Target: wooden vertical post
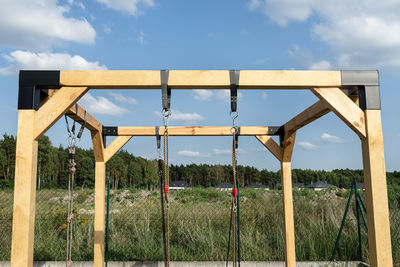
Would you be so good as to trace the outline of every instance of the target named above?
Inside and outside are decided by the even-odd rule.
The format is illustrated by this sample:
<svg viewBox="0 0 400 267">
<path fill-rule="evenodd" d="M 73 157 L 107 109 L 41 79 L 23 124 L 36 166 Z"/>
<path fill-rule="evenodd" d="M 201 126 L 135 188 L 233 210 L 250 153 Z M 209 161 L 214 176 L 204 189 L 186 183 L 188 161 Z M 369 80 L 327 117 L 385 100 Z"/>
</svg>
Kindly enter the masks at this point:
<svg viewBox="0 0 400 267">
<path fill-rule="evenodd" d="M 285 137 L 283 143 L 283 155 L 281 163 L 282 186 L 283 198 L 284 219 L 285 233 L 285 258 L 287 267 L 296 267 L 295 239 L 294 228 L 293 201 L 292 192 L 292 184 L 291 163 L 291 159 L 294 145 L 295 137 L 295 132 L 288 136 L 288 133 L 285 133 Z"/>
<path fill-rule="evenodd" d="M 387 191 L 386 176 L 384 157 L 384 151 L 380 110 L 365 110 L 366 137 L 362 142 L 362 148 L 364 171 L 364 178 L 367 209 L 368 234 L 370 261 L 371 266 L 380 267 L 393 266 L 392 257 L 389 215 Z"/>
<path fill-rule="evenodd" d="M 95 158 L 95 202 L 94 225 L 94 267 L 104 267 L 104 248 L 105 226 L 105 178 L 106 164 L 104 160 L 104 149 L 102 136 L 100 131 L 92 131 L 92 140 Z"/>
<path fill-rule="evenodd" d="M 36 187 L 37 159 L 38 147 L 38 141 L 34 139 L 35 123 L 35 110 L 18 110 L 18 125 L 16 151 L 15 176 L 13 214 L 12 240 L 11 253 L 11 267 L 33 267 L 34 232 L 35 217 Z"/>
</svg>

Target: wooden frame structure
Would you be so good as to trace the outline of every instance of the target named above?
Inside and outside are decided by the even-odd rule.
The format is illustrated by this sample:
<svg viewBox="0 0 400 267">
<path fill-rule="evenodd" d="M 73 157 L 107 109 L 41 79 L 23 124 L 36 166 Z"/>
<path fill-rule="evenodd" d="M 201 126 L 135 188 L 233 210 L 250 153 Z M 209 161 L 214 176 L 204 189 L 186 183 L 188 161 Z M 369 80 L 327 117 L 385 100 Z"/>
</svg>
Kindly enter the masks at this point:
<svg viewBox="0 0 400 267">
<path fill-rule="evenodd" d="M 240 71 L 240 78 L 237 85 L 238 89 L 304 89 L 312 91 L 320 100 L 281 126 L 277 127 L 241 127 L 240 135 L 254 136 L 281 162 L 286 256 L 286 266 L 294 267 L 296 263 L 291 170 L 291 160 L 297 130 L 324 115 L 332 111 L 340 118 L 360 137 L 362 149 L 367 209 L 369 252 L 371 266 L 392 266 L 392 258 L 386 178 L 381 120 L 378 71 Z M 14 196 L 11 259 L 11 267 L 33 266 L 33 258 L 38 140 L 61 116 L 65 114 L 83 121 L 86 111 L 75 104 L 89 89 L 160 89 L 162 84 L 160 71 L 21 71 L 19 83 L 18 120 Z M 91 131 L 95 160 L 95 204 L 94 235 L 94 263 L 96 267 L 104 266 L 105 194 L 105 169 L 107 161 L 134 136 L 155 136 L 155 127 L 106 127 L 88 114 L 86 127 Z M 169 71 L 168 89 L 229 89 L 231 85 L 230 71 Z M 169 127 L 169 135 L 184 136 L 216 136 L 231 135 L 230 127 Z M 118 136 L 110 145 L 104 147 L 106 135 Z M 277 144 L 270 136 L 279 134 L 281 142 Z M 161 135 L 164 128 L 160 128 Z"/>
</svg>

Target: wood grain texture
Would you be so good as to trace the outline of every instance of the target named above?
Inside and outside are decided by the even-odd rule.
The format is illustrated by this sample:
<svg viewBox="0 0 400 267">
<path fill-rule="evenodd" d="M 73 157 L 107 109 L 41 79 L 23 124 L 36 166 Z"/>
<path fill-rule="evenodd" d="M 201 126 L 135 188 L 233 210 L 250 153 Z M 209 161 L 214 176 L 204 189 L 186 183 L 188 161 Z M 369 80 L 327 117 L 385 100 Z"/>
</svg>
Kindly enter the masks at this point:
<svg viewBox="0 0 400 267">
<path fill-rule="evenodd" d="M 364 171 L 365 192 L 367 212 L 368 234 L 369 251 L 370 265 L 376 267 L 393 266 L 392 257 L 390 227 L 388 203 L 387 189 L 383 140 L 382 131 L 380 110 L 365 110 L 366 130 L 367 136 L 362 142 L 362 148 Z"/>
<path fill-rule="evenodd" d="M 286 267 L 295 267 L 296 265 L 295 238 L 294 227 L 293 202 L 292 189 L 292 185 L 291 162 L 281 162 L 282 187 L 283 197 L 284 220 L 285 238 L 285 252 Z"/>
<path fill-rule="evenodd" d="M 202 127 L 194 126 L 187 127 L 173 126 L 168 127 L 168 132 L 170 136 L 232 136 L 231 127 L 220 127 L 206 126 Z M 123 136 L 125 135 L 130 136 L 155 136 L 155 127 L 118 127 L 118 135 Z M 245 136 L 264 135 L 268 135 L 268 127 L 246 126 L 241 126 L 240 129 L 240 135 Z M 159 127 L 159 133 L 161 136 L 164 132 L 164 127 Z"/>
<path fill-rule="evenodd" d="M 315 94 L 315 95 L 326 103 L 334 113 L 346 123 L 362 140 L 366 137 L 365 127 L 364 114 L 362 110 L 343 92 L 338 88 L 314 88 L 310 90 Z"/>
<path fill-rule="evenodd" d="M 14 192 L 12 234 L 11 257 L 11 267 L 33 267 L 34 232 L 36 199 L 36 181 L 37 165 L 38 143 L 35 139 L 34 131 L 35 127 L 35 118 L 36 112 L 33 110 L 18 110 L 18 125 L 16 149 L 15 175 Z"/>
<path fill-rule="evenodd" d="M 285 136 L 283 141 L 282 144 L 283 148 L 282 161 L 285 162 L 291 162 L 295 141 L 296 136 L 296 132 L 290 134 L 286 132 L 285 131 Z"/>
<path fill-rule="evenodd" d="M 337 87 L 341 86 L 341 71 L 280 71 L 244 70 L 240 72 L 239 89 L 307 89 L 313 87 Z M 160 89 L 161 83 L 160 71 L 132 70 L 125 71 L 107 70 L 102 71 L 60 71 L 60 83 L 64 86 L 86 86 L 96 89 Z M 230 83 L 229 70 L 170 70 L 168 84 L 171 89 L 229 89 Z"/>
<path fill-rule="evenodd" d="M 95 167 L 95 202 L 94 225 L 94 267 L 104 267 L 104 262 L 105 234 L 105 187 L 106 185 L 105 180 L 105 176 L 106 166 L 105 162 L 97 162 L 96 160 Z"/>
<path fill-rule="evenodd" d="M 103 141 L 102 132 L 98 131 L 91 131 L 92 142 L 94 153 L 95 161 L 98 162 L 104 162 L 104 146 Z"/>
<path fill-rule="evenodd" d="M 280 161 L 282 161 L 283 153 L 282 148 L 273 140 L 271 136 L 263 136 L 257 135 L 256 138 L 258 140 Z"/>
<path fill-rule="evenodd" d="M 112 158 L 112 156 L 116 154 L 132 137 L 133 136 L 117 136 L 110 145 L 108 145 L 104 152 L 104 161 L 107 162 Z"/>
<path fill-rule="evenodd" d="M 88 87 L 62 87 L 44 104 L 41 107 L 37 112 L 36 117 L 36 125 L 34 134 L 36 139 L 43 135 L 69 108 L 73 105 L 88 91 Z"/>
<path fill-rule="evenodd" d="M 102 130 L 102 124 L 98 121 L 89 113 L 80 106 L 78 104 L 74 104 L 68 111 L 67 114 L 70 118 L 75 120 L 76 119 L 78 123 L 82 125 L 84 121 L 85 117 L 85 111 L 87 115 L 86 128 L 91 131 L 97 131 L 101 132 Z"/>
</svg>

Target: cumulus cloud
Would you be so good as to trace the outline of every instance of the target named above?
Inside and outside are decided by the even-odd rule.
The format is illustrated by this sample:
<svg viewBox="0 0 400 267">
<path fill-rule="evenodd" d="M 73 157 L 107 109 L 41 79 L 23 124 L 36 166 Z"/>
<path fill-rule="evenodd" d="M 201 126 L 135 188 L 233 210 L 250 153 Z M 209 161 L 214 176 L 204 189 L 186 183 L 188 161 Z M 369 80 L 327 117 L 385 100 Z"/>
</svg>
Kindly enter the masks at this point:
<svg viewBox="0 0 400 267">
<path fill-rule="evenodd" d="M 319 148 L 318 146 L 313 144 L 309 142 L 298 142 L 297 144 L 302 148 L 306 150 L 313 151 L 313 150 L 317 150 Z"/>
<path fill-rule="evenodd" d="M 345 140 L 337 136 L 332 135 L 327 133 L 323 133 L 320 138 L 324 141 L 330 143 L 344 143 L 345 141 Z"/>
<path fill-rule="evenodd" d="M 312 63 L 309 67 L 310 70 L 328 70 L 332 69 L 332 66 L 330 62 L 326 60 L 322 60 L 317 62 Z"/>
<path fill-rule="evenodd" d="M 68 70 L 103 70 L 107 69 L 105 65 L 100 65 L 99 62 L 90 62 L 78 55 L 72 55 L 65 53 L 35 53 L 28 51 L 17 50 L 13 52 L 9 55 L 3 56 L 10 64 L 8 67 L 0 68 L 0 73 L 4 75 L 13 75 L 17 74 L 20 69 L 28 70 L 31 69 L 45 69 Z"/>
<path fill-rule="evenodd" d="M 89 93 L 86 93 L 79 102 L 80 105 L 90 113 L 93 114 L 100 114 L 114 116 L 121 116 L 129 112 L 127 109 L 118 106 L 106 98 L 102 96 L 95 97 Z"/>
<path fill-rule="evenodd" d="M 337 64 L 339 68 L 367 68 L 400 67 L 400 33 L 400 1 L 392 0 L 371 1 L 359 0 L 328 0 L 324 1 L 314 0 L 249 0 L 248 4 L 249 10 L 260 11 L 273 21 L 280 25 L 285 26 L 292 22 L 303 22 L 314 16 L 317 21 L 311 27 L 311 34 L 314 39 L 321 41 L 332 47 L 336 54 Z M 328 67 L 325 61 L 323 67 Z"/>
<path fill-rule="evenodd" d="M 202 157 L 202 154 L 201 153 L 197 151 L 185 150 L 181 150 L 176 153 L 180 156 L 193 157 Z"/>
<path fill-rule="evenodd" d="M 66 16 L 70 10 L 70 6 L 66 5 L 60 5 L 57 0 L 20 0 L 16 1 L 0 0 L 0 45 L 13 48 L 26 49 L 45 49 L 58 44 L 63 41 L 68 41 L 87 44 L 94 44 L 96 32 L 89 22 L 85 19 L 78 19 Z"/>
<path fill-rule="evenodd" d="M 193 113 L 184 113 L 178 110 L 175 110 L 171 109 L 171 115 L 170 120 L 173 121 L 180 121 L 186 123 L 192 123 L 198 121 L 203 121 L 205 118 L 199 114 L 195 112 Z M 162 116 L 161 112 L 156 111 L 155 113 L 158 117 L 162 117 Z"/>
<path fill-rule="evenodd" d="M 212 91 L 203 89 L 199 89 L 197 90 L 193 90 L 193 95 L 196 100 L 203 101 L 207 101 L 211 100 L 214 95 L 214 93 Z"/>
<path fill-rule="evenodd" d="M 108 8 L 113 9 L 120 12 L 129 14 L 130 15 L 136 15 L 140 14 L 141 10 L 140 12 L 139 6 L 143 6 L 152 7 L 155 5 L 153 0 L 95 0 L 98 2 L 105 5 Z"/>
<path fill-rule="evenodd" d="M 127 97 L 120 93 L 111 92 L 107 93 L 116 101 L 124 103 L 133 104 L 137 104 L 137 100 L 135 98 L 131 97 Z"/>
</svg>

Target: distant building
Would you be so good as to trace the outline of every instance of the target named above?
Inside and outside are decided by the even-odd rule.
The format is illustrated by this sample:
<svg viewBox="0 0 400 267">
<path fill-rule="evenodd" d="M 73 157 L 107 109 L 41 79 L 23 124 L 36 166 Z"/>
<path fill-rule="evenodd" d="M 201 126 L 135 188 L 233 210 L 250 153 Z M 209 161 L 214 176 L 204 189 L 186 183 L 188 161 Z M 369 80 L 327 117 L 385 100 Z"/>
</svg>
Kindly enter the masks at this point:
<svg viewBox="0 0 400 267">
<path fill-rule="evenodd" d="M 326 181 L 319 181 L 317 182 L 306 186 L 306 188 L 312 189 L 316 191 L 324 190 L 330 188 L 336 188 L 336 186 L 330 184 L 325 182 Z"/>
<path fill-rule="evenodd" d="M 365 188 L 364 183 L 357 183 L 357 189 L 361 190 L 365 190 Z"/>
<path fill-rule="evenodd" d="M 223 182 L 216 186 L 216 189 L 223 191 L 227 191 L 232 190 L 233 185 L 231 183 L 227 183 Z"/>
<path fill-rule="evenodd" d="M 292 183 L 292 188 L 296 188 L 301 189 L 305 188 L 305 187 L 304 183 Z"/>
<path fill-rule="evenodd" d="M 174 181 L 169 184 L 169 189 L 172 190 L 178 190 L 189 189 L 191 188 L 189 184 L 187 182 L 183 181 Z"/>
<path fill-rule="evenodd" d="M 248 188 L 260 189 L 269 190 L 269 187 L 265 185 L 256 183 L 253 183 L 246 186 Z"/>
</svg>

